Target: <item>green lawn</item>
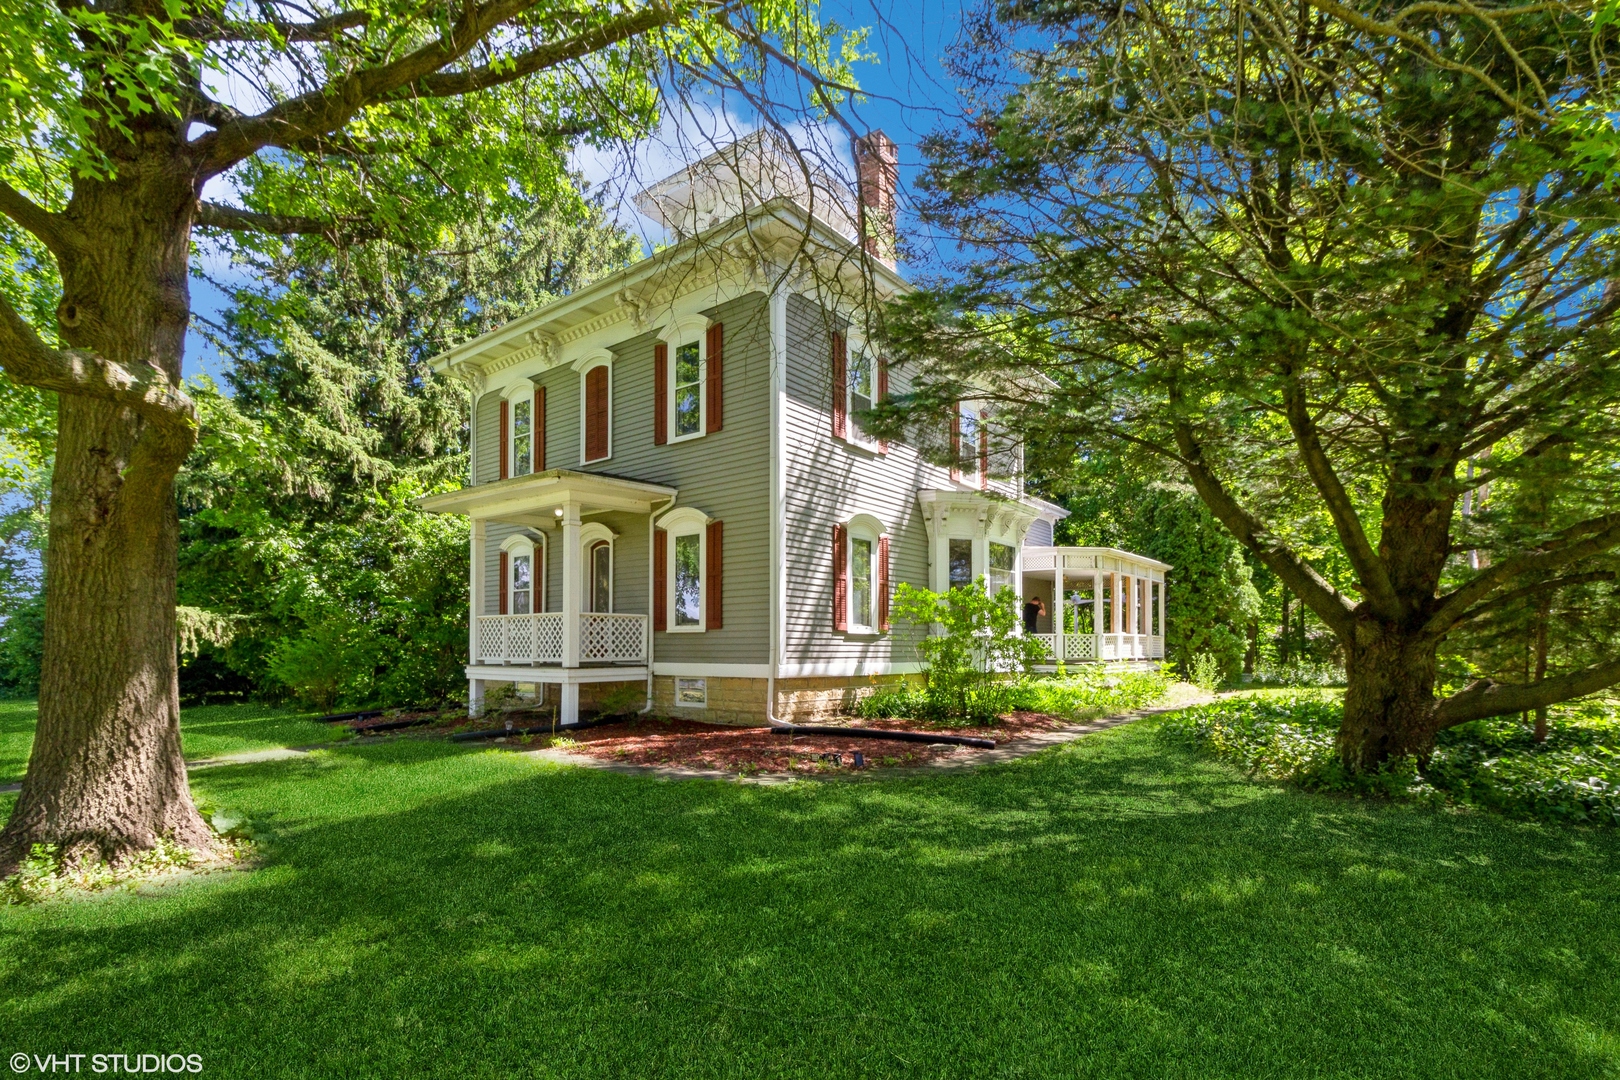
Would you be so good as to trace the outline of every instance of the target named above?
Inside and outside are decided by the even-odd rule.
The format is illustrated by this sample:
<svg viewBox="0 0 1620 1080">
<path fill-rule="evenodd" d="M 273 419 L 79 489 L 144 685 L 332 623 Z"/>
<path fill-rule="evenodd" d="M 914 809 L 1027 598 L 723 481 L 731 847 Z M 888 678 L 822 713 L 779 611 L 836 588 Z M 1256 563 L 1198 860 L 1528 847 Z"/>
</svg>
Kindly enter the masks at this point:
<svg viewBox="0 0 1620 1080">
<path fill-rule="evenodd" d="M 217 755 L 286 746 L 302 746 L 332 741 L 349 735 L 344 725 L 317 724 L 309 718 L 314 715 L 274 706 L 245 704 L 193 707 L 182 711 L 182 739 L 185 756 L 193 760 Z M 20 782 L 25 772 L 36 718 L 35 702 L 0 700 L 0 784 Z"/>
<path fill-rule="evenodd" d="M 1620 1073 L 1620 833 L 1317 797 L 1247 781 L 1229 767 L 1179 751 L 1144 720 L 1020 762 L 968 774 L 778 788 L 654 780 L 542 765 L 512 754 L 419 741 L 338 746 L 307 758 L 197 773 L 198 795 L 263 821 L 274 831 L 265 868 L 129 894 L 0 910 L 0 1058 L 19 1052 L 197 1052 L 208 1076 L 925 1077 L 1605 1077 Z"/>
</svg>

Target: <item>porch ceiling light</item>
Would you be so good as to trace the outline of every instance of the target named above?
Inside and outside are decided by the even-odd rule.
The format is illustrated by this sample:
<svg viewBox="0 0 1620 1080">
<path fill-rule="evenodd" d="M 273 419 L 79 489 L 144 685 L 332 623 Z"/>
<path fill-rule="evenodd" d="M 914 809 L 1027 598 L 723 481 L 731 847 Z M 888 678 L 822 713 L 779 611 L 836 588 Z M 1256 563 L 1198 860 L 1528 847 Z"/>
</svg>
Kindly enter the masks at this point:
<svg viewBox="0 0 1620 1080">
<path fill-rule="evenodd" d="M 560 507 L 554 508 L 554 516 L 558 518 L 562 518 L 564 514 L 564 510 Z"/>
</svg>

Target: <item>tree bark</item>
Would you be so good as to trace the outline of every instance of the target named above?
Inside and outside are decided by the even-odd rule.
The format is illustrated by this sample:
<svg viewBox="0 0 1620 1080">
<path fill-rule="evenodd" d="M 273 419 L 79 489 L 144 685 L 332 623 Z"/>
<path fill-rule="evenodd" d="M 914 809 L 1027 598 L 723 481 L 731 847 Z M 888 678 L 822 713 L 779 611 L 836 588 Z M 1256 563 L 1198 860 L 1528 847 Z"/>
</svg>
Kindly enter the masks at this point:
<svg viewBox="0 0 1620 1080">
<path fill-rule="evenodd" d="M 1412 755 L 1425 762 L 1432 750 L 1436 729 L 1434 720 L 1437 643 L 1417 635 L 1382 628 L 1367 630 L 1364 640 L 1348 652 L 1344 715 L 1335 743 L 1343 766 L 1354 773 L 1375 770 L 1391 758 Z"/>
<path fill-rule="evenodd" d="M 1545 679 L 1548 665 L 1548 622 L 1551 600 L 1550 595 L 1543 598 L 1537 609 L 1536 622 L 1533 682 L 1540 683 Z M 1534 742 L 1544 743 L 1548 735 L 1548 708 L 1544 705 L 1536 708 L 1533 732 Z"/>
<path fill-rule="evenodd" d="M 175 619 L 178 526 L 172 483 L 197 436 L 190 413 L 165 413 L 89 396 L 61 393 L 46 565 L 44 649 L 38 722 L 29 766 L 16 806 L 0 838 L 0 873 L 15 865 L 36 844 L 55 844 L 61 856 L 115 860 L 154 846 L 161 837 L 191 849 L 210 850 L 213 835 L 190 799 L 180 741 Z M 189 309 L 187 266 L 195 190 L 178 157 L 178 131 L 169 142 L 171 154 L 150 152 L 165 133 L 150 131 L 111 181 L 79 180 L 67 214 L 84 236 L 83 248 L 58 257 L 65 291 L 57 316 L 64 345 L 98 354 L 128 371 L 158 371 L 177 388 Z"/>
</svg>

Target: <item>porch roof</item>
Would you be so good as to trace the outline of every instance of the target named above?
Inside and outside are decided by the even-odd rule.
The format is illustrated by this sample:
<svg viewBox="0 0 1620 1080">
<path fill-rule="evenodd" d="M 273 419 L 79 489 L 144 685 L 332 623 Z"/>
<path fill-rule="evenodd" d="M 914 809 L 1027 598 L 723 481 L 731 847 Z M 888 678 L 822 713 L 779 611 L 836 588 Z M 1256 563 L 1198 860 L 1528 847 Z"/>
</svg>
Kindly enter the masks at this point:
<svg viewBox="0 0 1620 1080">
<path fill-rule="evenodd" d="M 455 491 L 415 499 L 418 508 L 431 513 L 463 514 L 475 519 L 497 518 L 518 521 L 524 517 L 574 503 L 587 510 L 622 510 L 649 514 L 655 503 L 672 501 L 679 492 L 676 488 L 599 473 L 589 473 L 564 469 L 552 469 L 524 476 L 461 488 Z"/>
<path fill-rule="evenodd" d="M 1048 546 L 1028 546 L 1023 551 L 1023 569 L 1027 572 L 1051 571 L 1060 567 L 1068 571 L 1102 570 L 1123 571 L 1133 567 L 1141 567 L 1163 572 L 1173 570 L 1172 565 L 1143 555 L 1110 547 Z"/>
</svg>

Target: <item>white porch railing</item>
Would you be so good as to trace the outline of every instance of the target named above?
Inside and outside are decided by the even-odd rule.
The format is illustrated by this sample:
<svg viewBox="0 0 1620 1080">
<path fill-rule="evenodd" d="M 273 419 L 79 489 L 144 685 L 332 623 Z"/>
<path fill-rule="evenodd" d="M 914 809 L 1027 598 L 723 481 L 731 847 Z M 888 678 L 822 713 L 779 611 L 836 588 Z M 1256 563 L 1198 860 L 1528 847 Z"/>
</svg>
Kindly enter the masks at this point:
<svg viewBox="0 0 1620 1080">
<path fill-rule="evenodd" d="M 1130 660 L 1163 659 L 1163 636 L 1130 634 L 1088 634 L 1070 633 L 1063 636 L 1064 662 L 1080 662 L 1098 660 Z M 1056 658 L 1056 635 L 1051 633 L 1030 635 L 1043 643 L 1047 656 Z"/>
<path fill-rule="evenodd" d="M 482 664 L 560 665 L 563 659 L 565 623 L 562 612 L 545 612 L 525 615 L 484 615 L 477 618 L 477 654 L 471 662 Z M 633 614 L 583 613 L 579 618 L 580 663 L 626 662 L 645 662 L 646 616 Z"/>
<path fill-rule="evenodd" d="M 634 614 L 585 613 L 580 616 L 580 662 L 642 662 L 645 658 L 646 616 Z"/>
</svg>

